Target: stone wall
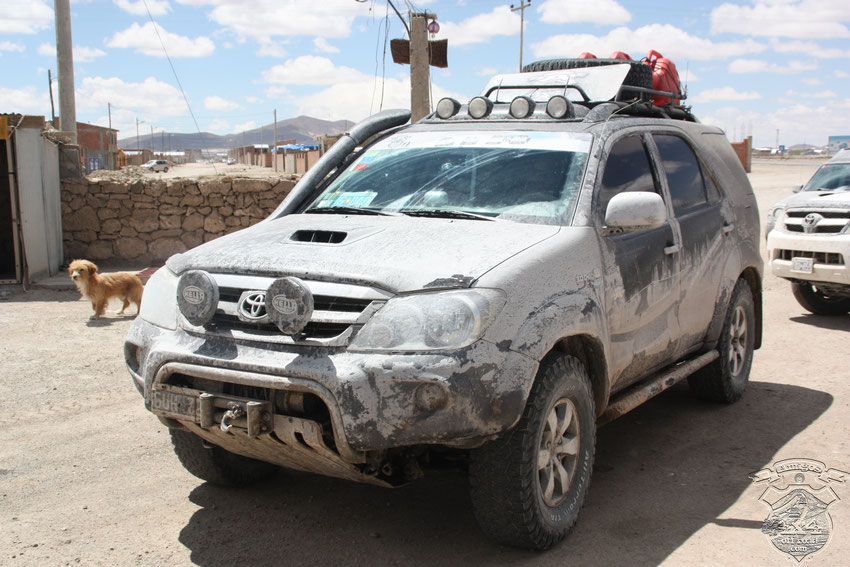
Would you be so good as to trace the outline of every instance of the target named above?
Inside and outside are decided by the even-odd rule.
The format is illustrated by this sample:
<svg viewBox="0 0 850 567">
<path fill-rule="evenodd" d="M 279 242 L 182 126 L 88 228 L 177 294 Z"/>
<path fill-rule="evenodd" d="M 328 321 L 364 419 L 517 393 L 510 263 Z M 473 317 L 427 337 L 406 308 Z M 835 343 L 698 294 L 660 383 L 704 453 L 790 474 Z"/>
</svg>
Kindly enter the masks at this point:
<svg viewBox="0 0 850 567">
<path fill-rule="evenodd" d="M 133 180 L 93 179 L 62 183 L 62 205 L 64 256 L 66 261 L 81 258 L 108 263 L 134 263 L 157 262 L 223 235 L 252 225 L 268 216 L 291 190 L 297 179 L 291 176 L 266 179 L 216 177 L 196 179 L 137 179 Z"/>
</svg>

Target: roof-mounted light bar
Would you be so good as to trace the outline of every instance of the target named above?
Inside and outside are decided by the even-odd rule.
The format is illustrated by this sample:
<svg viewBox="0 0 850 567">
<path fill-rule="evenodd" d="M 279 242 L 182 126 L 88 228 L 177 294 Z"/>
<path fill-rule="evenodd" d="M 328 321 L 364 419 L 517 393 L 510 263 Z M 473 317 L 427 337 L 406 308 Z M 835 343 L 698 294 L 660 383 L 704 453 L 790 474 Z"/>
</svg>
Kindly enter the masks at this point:
<svg viewBox="0 0 850 567">
<path fill-rule="evenodd" d="M 530 97 L 520 95 L 514 98 L 510 105 L 509 110 L 510 115 L 518 119 L 523 119 L 533 114 L 535 107 L 535 103 Z"/>
<path fill-rule="evenodd" d="M 567 118 L 571 118 L 575 116 L 575 111 L 572 102 L 562 95 L 555 95 L 547 102 L 546 111 L 549 116 L 556 119 Z"/>
<path fill-rule="evenodd" d="M 468 114 L 475 119 L 480 119 L 489 115 L 492 111 L 494 105 L 491 99 L 479 96 L 472 99 L 468 105 Z"/>
<path fill-rule="evenodd" d="M 444 119 L 448 119 L 456 115 L 459 111 L 461 107 L 461 103 L 454 99 L 448 97 L 444 97 L 438 102 L 436 108 L 436 113 L 439 118 Z"/>
</svg>

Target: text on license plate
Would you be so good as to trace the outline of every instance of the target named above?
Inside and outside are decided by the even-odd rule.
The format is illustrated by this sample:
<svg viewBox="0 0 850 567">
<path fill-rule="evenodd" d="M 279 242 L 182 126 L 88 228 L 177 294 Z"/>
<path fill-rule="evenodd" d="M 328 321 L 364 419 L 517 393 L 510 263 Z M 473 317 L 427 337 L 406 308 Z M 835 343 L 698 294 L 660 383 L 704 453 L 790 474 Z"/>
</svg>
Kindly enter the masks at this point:
<svg viewBox="0 0 850 567">
<path fill-rule="evenodd" d="M 171 392 L 161 391 L 154 391 L 152 399 L 152 411 L 166 416 L 180 418 L 189 418 L 196 421 L 198 399 L 194 396 Z"/>
<path fill-rule="evenodd" d="M 792 260 L 791 271 L 795 272 L 811 274 L 813 270 L 813 258 L 793 257 Z"/>
</svg>

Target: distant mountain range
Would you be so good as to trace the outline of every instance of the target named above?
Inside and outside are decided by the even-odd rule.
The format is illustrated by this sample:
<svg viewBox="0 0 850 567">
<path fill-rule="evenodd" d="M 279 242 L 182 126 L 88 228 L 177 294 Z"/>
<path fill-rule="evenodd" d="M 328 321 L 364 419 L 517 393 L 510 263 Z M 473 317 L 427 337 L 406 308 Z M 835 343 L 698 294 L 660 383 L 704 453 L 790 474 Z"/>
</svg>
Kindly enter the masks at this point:
<svg viewBox="0 0 850 567">
<path fill-rule="evenodd" d="M 119 149 L 151 149 L 152 142 L 155 152 L 163 149 L 167 151 L 194 150 L 223 150 L 246 145 L 259 144 L 272 144 L 274 136 L 274 123 L 235 134 L 218 135 L 207 132 L 197 133 L 182 133 L 156 132 L 152 135 L 140 130 L 138 139 L 134 136 L 118 139 Z M 277 122 L 277 141 L 295 140 L 298 144 L 315 143 L 315 136 L 340 134 L 350 129 L 355 123 L 347 120 L 329 121 L 303 116 Z"/>
</svg>

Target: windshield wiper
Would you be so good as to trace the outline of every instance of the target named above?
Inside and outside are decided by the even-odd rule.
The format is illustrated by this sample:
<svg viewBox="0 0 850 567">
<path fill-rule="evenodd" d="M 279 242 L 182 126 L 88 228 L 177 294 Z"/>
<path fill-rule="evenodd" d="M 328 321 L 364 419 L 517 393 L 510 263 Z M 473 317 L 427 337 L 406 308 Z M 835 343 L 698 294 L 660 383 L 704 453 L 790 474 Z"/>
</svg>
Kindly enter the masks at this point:
<svg viewBox="0 0 850 567">
<path fill-rule="evenodd" d="M 347 214 L 362 215 L 385 216 L 394 216 L 393 213 L 373 209 L 341 206 L 332 206 L 328 207 L 323 207 L 308 209 L 303 212 L 306 214 Z"/>
<path fill-rule="evenodd" d="M 495 218 L 464 211 L 444 209 L 401 209 L 400 213 L 410 216 L 415 216 L 439 218 L 448 218 L 492 221 L 496 220 Z"/>
</svg>

